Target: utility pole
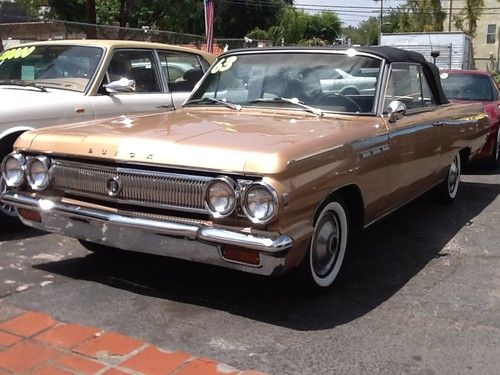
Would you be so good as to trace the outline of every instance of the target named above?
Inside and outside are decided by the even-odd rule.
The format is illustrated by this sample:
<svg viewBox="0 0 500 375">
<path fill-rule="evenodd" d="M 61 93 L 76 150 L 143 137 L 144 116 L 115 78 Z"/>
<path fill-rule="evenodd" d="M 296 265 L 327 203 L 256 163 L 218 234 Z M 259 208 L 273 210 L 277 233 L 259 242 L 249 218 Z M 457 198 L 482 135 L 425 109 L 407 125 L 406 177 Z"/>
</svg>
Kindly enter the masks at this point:
<svg viewBox="0 0 500 375">
<path fill-rule="evenodd" d="M 379 26 L 379 30 L 378 45 L 381 45 L 382 28 L 383 22 L 383 0 L 374 0 L 376 3 L 376 1 L 380 1 L 380 15 Z"/>
<path fill-rule="evenodd" d="M 452 17 L 452 8 L 453 0 L 448 0 L 450 1 L 449 10 L 449 22 L 448 29 L 449 33 L 451 31 Z"/>
<path fill-rule="evenodd" d="M 87 23 L 95 25 L 96 23 L 96 4 L 95 0 L 86 0 L 86 13 Z M 88 39 L 96 39 L 97 37 L 97 30 L 96 26 L 88 26 L 86 34 Z"/>
</svg>

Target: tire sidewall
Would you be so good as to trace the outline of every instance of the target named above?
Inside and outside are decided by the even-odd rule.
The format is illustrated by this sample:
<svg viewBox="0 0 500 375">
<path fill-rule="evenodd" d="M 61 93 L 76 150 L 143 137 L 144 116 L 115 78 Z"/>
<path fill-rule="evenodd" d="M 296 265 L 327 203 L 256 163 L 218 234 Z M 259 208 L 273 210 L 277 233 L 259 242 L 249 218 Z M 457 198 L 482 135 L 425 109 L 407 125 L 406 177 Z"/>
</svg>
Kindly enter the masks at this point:
<svg viewBox="0 0 500 375">
<path fill-rule="evenodd" d="M 460 183 L 461 171 L 461 158 L 459 154 L 456 154 L 451 165 L 450 166 L 448 173 L 447 182 L 446 180 L 447 184 L 446 186 L 449 198 L 451 200 L 455 199 L 456 196 L 459 188 Z M 458 168 L 457 174 L 457 178 L 454 189 L 450 193 L 449 184 L 449 180 L 452 166 L 456 160 L 457 170 Z"/>
<path fill-rule="evenodd" d="M 497 130 L 493 151 L 491 157 L 491 167 L 495 168 L 498 166 L 499 162 L 500 154 L 499 150 L 500 146 L 500 124 Z"/>
<path fill-rule="evenodd" d="M 340 227 L 341 236 L 340 241 L 339 253 L 336 259 L 336 261 L 331 270 L 325 277 L 318 276 L 314 270 L 312 256 L 314 243 L 313 239 L 316 234 L 317 227 L 310 242 L 308 258 L 308 268 L 311 279 L 316 287 L 325 288 L 331 286 L 336 279 L 339 273 L 345 257 L 348 237 L 348 222 L 346 210 L 342 204 L 337 201 L 333 201 L 325 206 L 322 210 L 316 221 L 317 224 L 325 214 L 330 211 L 334 213 L 338 219 Z"/>
</svg>

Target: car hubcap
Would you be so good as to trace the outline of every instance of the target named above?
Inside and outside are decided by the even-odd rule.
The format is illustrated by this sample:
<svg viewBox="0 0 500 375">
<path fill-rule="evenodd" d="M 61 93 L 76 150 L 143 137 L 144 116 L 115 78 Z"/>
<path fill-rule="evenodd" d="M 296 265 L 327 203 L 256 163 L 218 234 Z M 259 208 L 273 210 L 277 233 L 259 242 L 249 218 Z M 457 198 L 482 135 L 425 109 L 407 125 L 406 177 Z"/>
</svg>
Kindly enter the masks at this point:
<svg viewBox="0 0 500 375">
<path fill-rule="evenodd" d="M 333 212 L 329 212 L 318 222 L 316 234 L 314 240 L 312 258 L 312 265 L 315 273 L 321 277 L 328 275 L 334 266 L 338 257 L 341 243 L 341 231 L 338 217 Z"/>
<path fill-rule="evenodd" d="M 458 159 L 457 161 L 458 156 L 456 156 L 450 168 L 448 180 L 448 185 L 450 196 L 455 191 L 458 184 L 459 178 L 459 172 Z"/>
<path fill-rule="evenodd" d="M 17 212 L 15 208 L 13 206 L 0 202 L 0 212 L 10 217 L 15 217 L 17 216 Z M 0 176 L 0 192 L 3 194 L 6 190 L 6 186 L 4 180 Z"/>
</svg>

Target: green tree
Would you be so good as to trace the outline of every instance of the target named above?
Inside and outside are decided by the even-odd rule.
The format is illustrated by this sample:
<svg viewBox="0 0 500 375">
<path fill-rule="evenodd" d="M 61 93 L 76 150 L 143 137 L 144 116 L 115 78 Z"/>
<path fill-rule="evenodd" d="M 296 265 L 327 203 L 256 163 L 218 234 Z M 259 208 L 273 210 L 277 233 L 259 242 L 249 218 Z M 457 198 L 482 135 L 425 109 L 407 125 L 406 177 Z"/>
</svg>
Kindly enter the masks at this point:
<svg viewBox="0 0 500 375">
<path fill-rule="evenodd" d="M 465 7 L 461 9 L 459 13 L 451 18 L 453 19 L 454 26 L 458 29 L 463 31 L 472 37 L 476 36 L 477 28 L 477 24 L 480 17 L 483 11 L 484 5 L 484 0 L 465 0 Z"/>
<path fill-rule="evenodd" d="M 375 17 L 371 17 L 367 20 L 362 22 L 356 27 L 350 26 L 343 29 L 344 35 L 351 39 L 351 44 L 368 45 L 374 45 L 378 44 L 379 26 L 380 22 L 379 18 Z"/>
<path fill-rule="evenodd" d="M 246 36 L 253 39 L 265 39 L 273 41 L 276 44 L 280 44 L 282 40 L 288 45 L 293 44 L 316 45 L 326 45 L 333 44 L 337 36 L 340 35 L 341 23 L 337 15 L 333 13 L 327 12 L 312 15 L 292 7 L 284 7 L 279 17 L 279 22 L 266 30 L 256 28 Z"/>
<path fill-rule="evenodd" d="M 98 23 L 107 25 L 118 22 L 120 26 L 140 27 L 144 25 L 155 26 L 164 30 L 195 34 L 204 34 L 204 14 L 203 1 L 197 0 L 95 0 L 96 14 Z M 286 3 L 293 3 L 293 1 L 275 0 L 255 0 L 251 2 L 242 2 L 237 4 L 224 0 L 217 0 L 214 25 L 215 35 L 219 37 L 243 37 L 251 30 L 257 27 L 265 29 L 277 24 L 279 16 Z M 52 16 L 57 19 L 80 22 L 86 22 L 86 0 L 47 0 L 53 11 Z"/>
<path fill-rule="evenodd" d="M 307 25 L 304 37 L 305 40 L 312 39 L 320 39 L 324 41 L 328 44 L 333 44 L 340 33 L 341 27 L 341 23 L 339 17 L 335 13 L 329 12 L 324 12 L 312 15 L 308 15 L 307 20 Z"/>
<path fill-rule="evenodd" d="M 443 31 L 443 22 L 447 14 L 443 11 L 440 0 L 408 0 L 400 9 L 401 12 L 407 14 L 403 18 L 400 27 L 402 31 L 415 32 Z"/>
</svg>

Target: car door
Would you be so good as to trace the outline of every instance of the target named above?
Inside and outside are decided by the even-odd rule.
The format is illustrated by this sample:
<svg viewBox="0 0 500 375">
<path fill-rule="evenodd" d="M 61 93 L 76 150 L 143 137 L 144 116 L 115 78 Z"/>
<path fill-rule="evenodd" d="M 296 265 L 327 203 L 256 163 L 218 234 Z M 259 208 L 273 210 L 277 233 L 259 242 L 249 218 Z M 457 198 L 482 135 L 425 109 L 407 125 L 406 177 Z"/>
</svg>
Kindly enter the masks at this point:
<svg viewBox="0 0 500 375">
<path fill-rule="evenodd" d="M 172 96 L 172 99 L 176 108 L 180 107 L 193 89 L 196 84 L 202 77 L 209 64 L 202 59 L 198 54 L 178 51 L 157 50 L 160 61 L 162 72 L 166 79 L 168 88 Z"/>
<path fill-rule="evenodd" d="M 172 97 L 166 92 L 166 88 L 161 79 L 161 73 L 159 68 L 155 51 L 151 49 L 119 49 L 114 52 L 107 69 L 106 74 L 100 89 L 98 95 L 92 97 L 92 104 L 95 118 L 115 116 L 125 114 L 160 112 L 168 110 L 172 108 Z M 135 81 L 135 90 L 130 92 L 107 93 L 105 89 L 105 84 L 116 81 L 122 78 L 126 78 Z"/>
<path fill-rule="evenodd" d="M 391 206 L 397 206 L 431 187 L 435 180 L 441 149 L 439 127 L 433 119 L 433 112 L 436 101 L 428 85 L 426 77 L 420 64 L 402 63 L 393 63 L 391 66 L 389 79 L 384 102 L 384 108 L 388 107 L 389 103 L 396 100 L 405 103 L 407 110 L 405 116 L 393 122 L 388 122 L 390 154 L 390 170 L 388 199 Z"/>
</svg>

